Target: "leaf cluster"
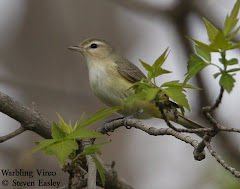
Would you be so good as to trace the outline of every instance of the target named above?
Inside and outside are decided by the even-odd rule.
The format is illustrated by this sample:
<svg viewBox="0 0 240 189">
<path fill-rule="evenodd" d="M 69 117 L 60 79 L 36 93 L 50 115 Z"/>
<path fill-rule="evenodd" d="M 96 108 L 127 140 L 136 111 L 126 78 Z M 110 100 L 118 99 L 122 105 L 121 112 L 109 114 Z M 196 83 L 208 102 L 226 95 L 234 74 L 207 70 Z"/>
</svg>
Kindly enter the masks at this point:
<svg viewBox="0 0 240 189">
<path fill-rule="evenodd" d="M 183 112 L 184 108 L 188 109 L 186 110 L 190 110 L 190 108 L 186 96 L 185 91 L 186 93 L 185 88 L 198 89 L 198 88 L 191 85 L 180 83 L 180 81 L 176 80 L 164 83 L 159 87 L 156 84 L 155 78 L 164 74 L 172 73 L 171 72 L 171 71 L 161 68 L 164 63 L 169 53 L 168 47 L 159 58 L 154 62 L 152 66 L 141 60 L 140 61 L 144 68 L 148 71 L 147 78 L 133 84 L 133 86 L 129 89 L 134 91 L 134 94 L 126 99 L 125 104 L 126 105 L 130 103 L 133 103 L 140 100 L 141 101 L 148 101 L 154 103 L 160 102 L 160 103 L 164 104 L 169 102 L 169 98 L 171 98 L 180 107 Z"/>
<path fill-rule="evenodd" d="M 233 76 L 235 75 L 237 71 L 240 71 L 240 68 L 231 68 L 238 64 L 238 59 L 234 58 L 228 60 L 226 57 L 226 51 L 232 50 L 240 47 L 240 43 L 234 43 L 231 41 L 237 34 L 240 28 L 240 26 L 235 29 L 238 22 L 238 16 L 240 5 L 240 0 L 237 0 L 230 15 L 227 15 L 225 20 L 223 29 L 221 30 L 214 26 L 215 25 L 205 18 L 203 18 L 208 34 L 209 44 L 205 44 L 195 39 L 187 37 L 195 43 L 195 48 L 196 54 L 190 55 L 190 59 L 188 62 L 188 71 L 185 78 L 184 83 L 185 83 L 207 66 L 216 66 L 220 71 L 214 74 L 214 78 L 220 76 L 219 85 L 229 93 L 230 93 L 234 85 L 235 80 Z M 211 57 L 212 53 L 219 53 L 221 57 L 219 60 L 220 66 L 216 64 L 212 63 Z"/>
<path fill-rule="evenodd" d="M 121 109 L 121 107 L 115 107 L 111 108 L 105 108 L 98 111 L 93 114 L 87 118 L 83 122 L 84 116 L 84 112 L 79 120 L 73 127 L 70 121 L 68 125 L 59 114 L 59 123 L 53 122 L 52 129 L 52 139 L 48 139 L 41 141 L 35 142 L 36 146 L 31 153 L 33 153 L 40 150 L 44 152 L 48 155 L 52 155 L 56 157 L 59 162 L 61 167 L 63 166 L 67 158 L 70 158 L 71 160 L 76 159 L 76 150 L 78 150 L 78 144 L 76 140 L 90 138 L 106 138 L 107 136 L 93 130 L 85 128 L 88 126 L 100 120 Z M 103 168 L 99 161 L 93 154 L 101 154 L 101 150 L 98 148 L 107 143 L 106 143 L 95 144 L 85 148 L 82 153 L 80 153 L 77 157 L 84 155 L 91 155 L 96 165 L 103 183 L 105 182 L 105 178 L 103 172 Z"/>
</svg>

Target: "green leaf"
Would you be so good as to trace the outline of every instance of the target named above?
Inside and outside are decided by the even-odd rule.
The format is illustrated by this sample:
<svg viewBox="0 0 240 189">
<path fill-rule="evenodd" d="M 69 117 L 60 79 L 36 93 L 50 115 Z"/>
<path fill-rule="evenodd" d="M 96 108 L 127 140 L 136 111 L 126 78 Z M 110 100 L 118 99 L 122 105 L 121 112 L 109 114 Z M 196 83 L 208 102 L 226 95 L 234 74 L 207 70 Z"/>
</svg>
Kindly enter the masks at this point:
<svg viewBox="0 0 240 189">
<path fill-rule="evenodd" d="M 213 46 L 205 44 L 192 38 L 188 36 L 186 37 L 190 40 L 191 40 L 197 45 L 203 49 L 210 52 L 219 52 L 219 49 L 218 49 Z"/>
<path fill-rule="evenodd" d="M 183 92 L 184 91 L 182 87 L 170 87 L 165 89 L 161 89 L 165 94 L 166 92 L 166 95 L 174 101 L 181 106 L 185 107 L 186 109 L 190 111 L 190 109 L 186 96 Z"/>
<path fill-rule="evenodd" d="M 36 146 L 30 153 L 34 153 L 35 152 L 43 149 L 46 148 L 46 147 L 51 145 L 60 141 L 59 139 L 46 139 L 42 141 L 35 142 Z"/>
<path fill-rule="evenodd" d="M 160 88 L 154 87 L 156 88 L 151 88 L 145 89 L 140 92 L 134 94 L 130 96 L 125 100 L 124 104 L 126 105 L 132 103 L 133 103 L 139 100 L 152 101 L 156 96 L 160 90 Z"/>
<path fill-rule="evenodd" d="M 220 75 L 223 73 L 219 72 L 217 73 L 216 73 L 213 75 L 215 79 Z"/>
<path fill-rule="evenodd" d="M 233 59 L 227 60 L 226 63 L 228 65 L 233 65 L 238 64 L 238 59 L 234 58 Z"/>
<path fill-rule="evenodd" d="M 140 59 L 139 60 L 143 66 L 147 71 L 152 72 L 153 70 L 153 68 L 151 66 Z"/>
<path fill-rule="evenodd" d="M 94 144 L 85 148 L 81 154 L 82 155 L 88 155 L 97 154 L 101 155 L 101 150 L 99 148 L 104 145 L 110 143 L 108 142 L 104 142 L 102 143 Z"/>
<path fill-rule="evenodd" d="M 160 90 L 160 88 L 150 88 L 146 90 L 145 93 L 145 100 L 148 101 L 152 101 L 156 96 Z"/>
<path fill-rule="evenodd" d="M 75 124 L 74 129 L 74 130 L 79 128 L 81 125 L 83 121 L 85 114 L 85 112 L 83 113 L 82 114 L 79 121 Z"/>
<path fill-rule="evenodd" d="M 148 78 L 151 82 L 152 78 L 155 78 L 153 76 L 153 72 L 149 71 L 147 75 Z"/>
<path fill-rule="evenodd" d="M 158 68 L 152 73 L 151 77 L 154 78 L 164 74 L 172 73 L 173 72 L 160 68 Z"/>
<path fill-rule="evenodd" d="M 184 107 L 183 107 L 179 105 L 180 110 L 183 116 L 185 114 L 185 110 Z"/>
<path fill-rule="evenodd" d="M 68 139 L 77 139 L 92 138 L 104 138 L 108 137 L 100 133 L 93 130 L 91 130 L 84 128 L 81 127 L 81 128 L 74 130 L 74 131 L 65 137 Z"/>
<path fill-rule="evenodd" d="M 136 82 L 130 87 L 135 90 L 136 89 L 141 88 L 142 89 L 146 89 L 154 87 L 155 86 L 151 84 L 153 83 L 142 81 L 142 80 L 138 82 Z"/>
<path fill-rule="evenodd" d="M 205 25 L 207 29 L 209 40 L 212 44 L 213 43 L 217 35 L 220 30 L 215 27 L 212 23 L 205 18 L 203 18 Z"/>
<path fill-rule="evenodd" d="M 154 63 L 152 67 L 155 69 L 158 67 L 161 67 L 162 65 L 165 61 L 169 53 L 169 48 L 167 48 L 164 52 Z"/>
<path fill-rule="evenodd" d="M 146 95 L 145 91 L 141 91 L 141 92 L 136 93 L 128 97 L 124 102 L 124 104 L 125 106 L 131 103 L 133 103 L 138 100 L 144 100 L 145 99 L 145 95 Z"/>
<path fill-rule="evenodd" d="M 47 154 L 51 155 L 55 155 L 58 160 L 59 160 L 61 168 L 63 166 L 65 161 L 73 151 L 78 149 L 78 145 L 76 141 L 74 140 L 62 140 L 62 141 L 55 143 L 49 146 L 44 150 Z"/>
<path fill-rule="evenodd" d="M 81 127 L 85 127 L 94 123 L 106 117 L 119 110 L 123 108 L 121 107 L 113 107 L 109 108 L 104 108 L 96 112 L 90 116 L 82 123 Z"/>
<path fill-rule="evenodd" d="M 175 80 L 173 81 L 167 82 L 161 85 L 161 87 L 176 87 L 189 88 L 191 89 L 202 90 L 199 88 L 188 84 L 180 83 L 179 80 Z"/>
<path fill-rule="evenodd" d="M 148 77 L 150 81 L 151 79 L 161 75 L 164 74 L 171 73 L 171 71 L 166 70 L 161 68 L 161 67 L 165 61 L 169 53 L 168 48 L 167 48 L 161 56 L 156 60 L 152 66 L 153 71 L 152 69 L 152 71 L 148 73 Z"/>
<path fill-rule="evenodd" d="M 235 80 L 232 75 L 229 74 L 225 72 L 223 72 L 221 77 L 219 83 L 228 93 L 230 93 L 234 85 Z"/>
<path fill-rule="evenodd" d="M 100 154 L 101 156 L 101 150 L 99 148 L 104 145 L 110 143 L 108 142 L 104 142 L 102 143 L 94 144 L 85 148 L 84 151 L 79 155 L 91 155 L 91 156 L 93 160 L 96 165 L 98 171 L 103 184 L 104 186 L 105 184 L 105 180 L 104 169 L 101 164 L 98 160 L 93 154 Z"/>
<path fill-rule="evenodd" d="M 60 125 L 62 129 L 64 132 L 69 134 L 70 132 L 70 128 L 69 127 L 65 122 L 61 116 L 57 113 L 59 120 Z"/>
<path fill-rule="evenodd" d="M 236 25 L 238 21 L 238 18 L 237 18 L 239 11 L 240 5 L 240 1 L 238 0 L 237 0 L 231 13 L 230 16 L 228 14 L 225 21 L 224 26 L 223 32 L 226 37 L 232 30 L 233 30 Z"/>
<path fill-rule="evenodd" d="M 235 37 L 237 35 L 240 28 L 240 26 L 226 39 L 229 41 Z"/>
<path fill-rule="evenodd" d="M 70 119 L 68 126 L 70 130 L 70 134 L 74 129 L 74 127 L 73 127 Z"/>
<path fill-rule="evenodd" d="M 204 68 L 209 65 L 211 65 L 207 63 L 198 56 L 194 54 L 193 54 L 191 55 L 190 56 L 190 60 L 188 62 L 188 71 L 185 75 L 187 76 L 184 81 L 184 84 L 188 83 L 186 82 L 188 81 L 194 76 L 198 73 Z"/>
<path fill-rule="evenodd" d="M 205 49 L 197 45 L 195 45 L 195 48 L 198 55 L 202 57 L 209 62 L 211 62 L 211 55 L 210 51 L 208 51 Z"/>
<path fill-rule="evenodd" d="M 230 46 L 228 50 L 235 49 L 240 47 L 240 43 L 233 43 L 231 46 L 231 48 Z"/>
<path fill-rule="evenodd" d="M 53 122 L 52 131 L 51 129 L 52 133 L 53 134 L 51 134 L 54 140 L 55 139 L 60 139 L 65 137 L 66 135 L 59 125 L 57 123 Z"/>
<path fill-rule="evenodd" d="M 180 83 L 183 84 L 183 88 L 186 88 L 198 90 L 203 90 L 201 88 L 188 84 Z"/>
<path fill-rule="evenodd" d="M 209 65 L 210 64 L 208 64 L 204 62 L 201 62 L 195 65 L 194 66 L 193 68 L 188 71 L 187 76 L 184 81 L 184 84 L 188 82 L 186 81 L 188 81 L 194 76 L 198 73 L 204 68 Z"/>
<path fill-rule="evenodd" d="M 232 46 L 232 44 L 227 40 L 222 31 L 219 31 L 214 41 L 210 46 L 213 48 L 217 49 L 226 50 L 230 49 Z"/>
<path fill-rule="evenodd" d="M 227 73 L 240 71 L 240 68 L 235 68 L 233 69 L 227 70 Z"/>
<path fill-rule="evenodd" d="M 99 174 L 103 185 L 104 187 L 106 179 L 104 173 L 104 169 L 102 165 L 94 155 L 90 156 L 94 159 L 93 160 L 95 163 Z"/>
</svg>

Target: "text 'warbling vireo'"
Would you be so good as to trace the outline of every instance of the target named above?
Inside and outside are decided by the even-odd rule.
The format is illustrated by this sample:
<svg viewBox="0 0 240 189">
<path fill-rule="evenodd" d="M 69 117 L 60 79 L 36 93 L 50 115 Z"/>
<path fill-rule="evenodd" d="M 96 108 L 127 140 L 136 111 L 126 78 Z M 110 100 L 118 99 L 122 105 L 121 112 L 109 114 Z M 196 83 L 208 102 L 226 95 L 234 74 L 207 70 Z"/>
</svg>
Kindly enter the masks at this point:
<svg viewBox="0 0 240 189">
<path fill-rule="evenodd" d="M 91 39 L 87 39 L 77 46 L 68 47 L 70 49 L 79 52 L 82 54 L 87 63 L 88 68 L 89 72 L 89 80 L 91 88 L 95 95 L 105 104 L 110 107 L 118 106 L 122 106 L 126 98 L 132 95 L 134 91 L 128 89 L 135 83 L 146 77 L 139 68 L 129 61 L 123 57 L 106 41 L 93 38 L 89 38 Z M 143 112 L 136 117 L 142 119 L 147 119 L 153 117 L 163 119 L 163 116 L 159 110 L 160 109 L 154 105 L 156 104 L 145 101 L 140 101 L 133 103 L 126 106 L 118 112 L 124 116 L 134 115 L 141 110 Z M 176 107 L 173 106 L 169 109 L 164 111 L 167 119 L 175 122 L 187 128 L 203 128 L 200 125 L 192 121 L 188 118 L 184 116 L 179 112 L 176 111 Z"/>
</svg>

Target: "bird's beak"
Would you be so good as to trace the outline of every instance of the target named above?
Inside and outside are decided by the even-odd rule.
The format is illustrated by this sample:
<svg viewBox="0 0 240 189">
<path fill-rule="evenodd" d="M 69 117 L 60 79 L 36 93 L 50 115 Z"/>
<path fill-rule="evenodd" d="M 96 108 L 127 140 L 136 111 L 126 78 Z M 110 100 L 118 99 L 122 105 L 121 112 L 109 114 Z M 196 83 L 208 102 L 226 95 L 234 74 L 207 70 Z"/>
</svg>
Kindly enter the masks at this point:
<svg viewBox="0 0 240 189">
<path fill-rule="evenodd" d="M 76 51 L 82 51 L 84 49 L 82 47 L 76 46 L 72 46 L 68 47 L 68 49 Z"/>
</svg>

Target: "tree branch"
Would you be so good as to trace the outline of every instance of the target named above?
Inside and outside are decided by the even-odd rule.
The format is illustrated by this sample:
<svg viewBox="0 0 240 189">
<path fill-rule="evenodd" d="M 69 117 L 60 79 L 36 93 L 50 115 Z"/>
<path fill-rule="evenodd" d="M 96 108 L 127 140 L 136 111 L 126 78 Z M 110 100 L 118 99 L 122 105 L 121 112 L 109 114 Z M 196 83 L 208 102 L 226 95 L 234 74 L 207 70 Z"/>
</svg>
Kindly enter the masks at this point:
<svg viewBox="0 0 240 189">
<path fill-rule="evenodd" d="M 22 127 L 26 130 L 31 130 L 43 137 L 46 138 L 52 138 L 51 135 L 51 125 L 48 120 L 44 118 L 37 112 L 36 111 L 25 106 L 21 103 L 10 97 L 0 92 L 0 112 L 1 112 L 9 116 L 17 121 L 21 123 Z"/>
<path fill-rule="evenodd" d="M 23 129 L 26 130 L 30 130 L 34 132 L 47 139 L 52 138 L 51 135 L 51 127 L 52 127 L 49 121 L 34 110 L 29 108 L 25 106 L 21 103 L 10 97 L 0 92 L 0 112 L 1 112 L 7 115 L 17 121 L 21 123 Z M 110 180 L 115 181 L 110 184 L 117 189 L 118 189 L 118 186 L 126 186 L 123 188 L 128 189 L 132 189 L 132 187 L 120 178 L 116 177 L 112 177 L 112 173 L 116 171 L 109 169 L 105 169 L 106 175 L 106 180 Z M 14 134 L 20 133 L 21 129 L 19 128 Z"/>
<path fill-rule="evenodd" d="M 240 178 L 240 172 L 238 171 L 234 168 L 230 166 L 225 162 L 221 156 L 217 154 L 217 152 L 213 150 L 212 145 L 211 147 L 210 143 L 205 141 L 205 144 L 211 154 L 224 168 L 232 173 L 235 177 Z"/>
<path fill-rule="evenodd" d="M 210 112 L 211 112 L 217 108 L 221 102 L 223 96 L 224 90 L 221 86 L 219 95 L 215 102 L 212 106 L 207 106 L 202 108 L 202 112 L 205 117 L 210 123 L 213 127 L 212 126 L 213 131 L 209 132 L 204 136 L 202 141 L 200 142 L 198 147 L 196 148 L 196 152 L 200 153 L 204 150 L 206 142 L 209 142 L 210 144 L 211 139 L 217 135 L 217 134 L 223 126 L 222 126 L 211 116 Z"/>
<path fill-rule="evenodd" d="M 114 163 L 110 165 L 104 164 L 103 165 L 103 161 L 97 156 L 96 157 L 103 166 L 104 170 L 104 172 L 106 179 L 104 188 L 107 189 L 133 189 L 133 187 L 128 184 L 124 179 L 118 177 L 117 173 L 114 168 Z M 96 183 L 99 183 L 98 185 L 103 187 L 100 183 L 102 183 L 98 174 L 98 180 L 100 181 Z"/>
<path fill-rule="evenodd" d="M 139 120 L 135 119 L 131 119 L 127 120 L 127 126 L 131 128 L 132 127 L 139 129 L 149 134 L 149 135 L 158 136 L 169 135 L 173 136 L 178 139 L 184 142 L 189 144 L 195 148 L 193 149 L 196 149 L 198 146 L 198 141 L 193 139 L 189 136 L 187 136 L 171 128 L 162 128 L 158 129 L 153 127 L 147 126 L 141 123 Z M 111 131 L 111 132 L 118 128 L 122 126 L 124 126 L 124 120 L 122 119 L 118 120 L 116 120 L 107 124 L 106 124 L 105 128 L 107 131 Z M 196 150 L 194 150 L 194 155 L 195 160 L 201 161 L 202 160 L 205 158 L 205 154 L 204 150 L 200 152 L 196 153 L 195 152 Z"/>
<path fill-rule="evenodd" d="M 95 164 L 91 156 L 90 155 L 86 155 L 87 164 L 88 168 L 88 180 L 87 185 L 88 189 L 96 189 L 96 177 L 97 169 Z M 92 145 L 92 143 L 90 139 L 83 139 L 82 142 L 83 148 L 84 148 L 88 147 Z"/>
<path fill-rule="evenodd" d="M 173 136 L 178 139 L 191 145 L 194 147 L 198 145 L 198 142 L 190 137 L 176 131 L 170 128 L 161 128 L 159 129 L 145 125 L 138 120 L 136 119 L 130 119 L 126 121 L 127 126 L 142 130 L 150 135 L 157 136 L 169 135 Z M 124 120 L 122 119 L 118 120 L 116 120 L 106 124 L 106 130 L 111 132 L 118 128 L 122 126 L 124 126 Z"/>
<path fill-rule="evenodd" d="M 5 142 L 5 141 L 10 139 L 20 134 L 25 131 L 24 127 L 21 127 L 16 130 L 4 136 L 1 136 L 0 139 L 0 143 Z"/>
<path fill-rule="evenodd" d="M 219 163 L 237 177 L 240 177 L 238 172 L 233 168 L 227 165 L 221 157 L 214 151 L 210 145 L 211 138 L 215 136 L 219 131 L 240 132 L 239 129 L 225 127 L 218 124 L 216 120 L 210 115 L 209 111 L 211 111 L 217 107 L 221 101 L 223 92 L 221 88 L 220 94 L 214 105 L 205 109 L 205 114 L 210 122 L 215 125 L 213 128 L 191 129 L 182 129 L 183 132 L 201 132 L 207 132 L 203 139 L 200 143 L 192 138 L 170 128 L 162 128 L 158 129 L 156 128 L 147 126 L 143 124 L 138 120 L 134 119 L 129 119 L 126 124 L 131 128 L 132 127 L 142 130 L 150 135 L 159 136 L 166 135 L 170 135 L 193 146 L 194 148 L 194 158 L 197 160 L 201 160 L 205 158 L 205 154 L 204 149 L 206 145 L 211 154 L 214 156 Z M 36 111 L 26 107 L 17 101 L 10 97 L 0 92 L 0 111 L 8 115 L 21 123 L 22 127 L 11 133 L 7 135 L 0 138 L 0 141 L 5 141 L 8 139 L 18 135 L 26 130 L 32 130 L 40 135 L 45 138 L 51 138 L 51 126 L 48 121 L 44 118 Z M 104 169 L 106 178 L 106 183 L 105 188 L 119 188 L 132 189 L 132 187 L 122 180 L 117 177 L 117 174 L 111 166 L 104 165 Z M 97 180 L 96 177 L 96 168 L 95 164 L 91 158 L 86 157 L 88 166 L 88 188 L 96 188 L 96 183 L 101 186 L 101 184 L 99 181 L 99 175 Z M 113 131 L 118 128 L 124 125 L 124 120 L 117 120 L 106 124 L 106 131 Z M 86 147 L 90 145 L 90 142 L 83 145 Z M 177 130 L 182 130 L 180 129 L 174 128 Z"/>
</svg>

